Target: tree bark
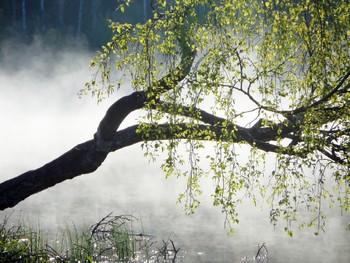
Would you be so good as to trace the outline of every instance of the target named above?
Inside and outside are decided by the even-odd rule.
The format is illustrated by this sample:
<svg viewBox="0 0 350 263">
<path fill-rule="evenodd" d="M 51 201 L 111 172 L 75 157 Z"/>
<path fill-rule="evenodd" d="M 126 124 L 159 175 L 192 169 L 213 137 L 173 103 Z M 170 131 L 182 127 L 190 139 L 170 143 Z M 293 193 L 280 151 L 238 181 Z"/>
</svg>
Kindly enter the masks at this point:
<svg viewBox="0 0 350 263">
<path fill-rule="evenodd" d="M 0 186 L 0 210 L 15 206 L 19 202 L 32 195 L 66 180 L 71 179 L 81 174 L 90 173 L 96 170 L 106 158 L 107 154 L 106 152 L 100 152 L 95 150 L 95 141 L 91 140 L 76 146 L 72 149 L 56 159 L 35 170 L 28 171 L 19 176 L 4 182 Z"/>
</svg>

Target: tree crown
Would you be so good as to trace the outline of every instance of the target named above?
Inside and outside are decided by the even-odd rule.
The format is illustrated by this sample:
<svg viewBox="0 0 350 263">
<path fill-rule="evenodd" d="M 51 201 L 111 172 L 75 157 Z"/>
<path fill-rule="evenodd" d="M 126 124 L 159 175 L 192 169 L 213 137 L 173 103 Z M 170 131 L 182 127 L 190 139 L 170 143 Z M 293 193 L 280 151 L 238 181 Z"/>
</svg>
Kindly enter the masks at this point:
<svg viewBox="0 0 350 263">
<path fill-rule="evenodd" d="M 146 112 L 135 130 L 144 140 L 143 147 L 151 158 L 156 157 L 159 150 L 167 153 L 162 168 L 167 175 L 186 176 L 188 180 L 186 192 L 180 195 L 179 201 L 184 203 L 188 212 L 192 213 L 199 206 L 200 178 L 209 173 L 215 185 L 212 196 L 216 206 L 221 206 L 229 222 L 238 223 L 237 205 L 245 198 L 251 198 L 256 205 L 259 200 L 266 201 L 270 209 L 270 221 L 275 224 L 280 217 L 287 221 L 286 230 L 291 236 L 290 224 L 303 216 L 299 226 L 315 226 L 322 228 L 325 222 L 322 210 L 326 205 L 334 206 L 337 201 L 342 209 L 349 210 L 350 114 L 350 24 L 350 7 L 347 0 L 296 1 L 290 0 L 283 1 L 273 0 L 230 1 L 196 0 L 172 1 L 157 0 L 152 2 L 154 17 L 141 24 L 122 24 L 111 22 L 110 26 L 114 33 L 113 37 L 90 64 L 97 69 L 97 73 L 80 93 L 91 91 L 100 101 L 130 82 L 133 89 L 145 98 L 142 107 Z M 179 146 L 185 146 L 187 157 L 180 153 Z M 127 3 L 120 6 L 120 12 L 127 8 Z M 271 169 L 271 156 L 276 160 Z"/>
</svg>

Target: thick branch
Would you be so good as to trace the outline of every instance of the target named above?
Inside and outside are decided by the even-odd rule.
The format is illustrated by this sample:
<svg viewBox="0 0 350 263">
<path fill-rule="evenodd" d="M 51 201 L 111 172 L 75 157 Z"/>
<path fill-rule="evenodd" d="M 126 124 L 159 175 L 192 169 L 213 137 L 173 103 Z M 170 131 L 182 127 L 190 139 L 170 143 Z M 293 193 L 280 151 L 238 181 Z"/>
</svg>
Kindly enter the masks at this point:
<svg viewBox="0 0 350 263">
<path fill-rule="evenodd" d="M 116 102 L 107 110 L 106 114 L 100 123 L 97 130 L 96 135 L 95 133 L 96 146 L 99 151 L 108 152 L 110 151 L 110 145 L 114 135 L 116 131 L 119 127 L 123 120 L 133 111 L 141 108 L 144 104 L 146 100 L 145 92 L 135 92 L 130 95 L 123 97 Z"/>
<path fill-rule="evenodd" d="M 158 101 L 161 93 L 169 90 L 183 80 L 189 73 L 196 54 L 196 52 L 192 50 L 190 46 L 186 45 L 181 45 L 182 49 L 182 56 L 179 65 L 165 76 L 148 87 L 145 91 L 135 92 L 128 96 L 123 97 L 112 105 L 108 110 L 100 123 L 95 136 L 96 144 L 99 151 L 110 152 L 110 144 L 115 132 L 119 127 L 123 120 L 133 111 L 141 108 L 149 101 Z"/>
<path fill-rule="evenodd" d="M 342 77 L 339 80 L 337 85 L 328 93 L 325 96 L 311 104 L 311 105 L 299 107 L 300 108 L 295 109 L 292 111 L 289 112 L 293 114 L 298 114 L 304 112 L 309 109 L 314 108 L 326 102 L 331 99 L 334 95 L 338 93 L 339 94 L 345 92 L 347 92 L 349 87 L 349 84 L 347 84 L 343 90 L 343 92 L 341 89 L 345 82 L 349 79 L 350 75 L 350 70 L 348 67 L 346 74 Z"/>
<path fill-rule="evenodd" d="M 139 126 L 135 125 L 119 131 L 115 134 L 111 151 L 115 151 L 128 146 L 144 141 L 179 139 L 206 140 L 209 141 L 228 141 L 234 143 L 245 142 L 255 146 L 267 152 L 278 152 L 280 147 L 257 139 L 255 139 L 251 129 L 243 128 L 236 126 L 227 127 L 223 128 L 222 126 L 213 126 L 200 124 L 195 126 L 195 128 L 190 132 L 191 136 L 190 138 L 184 131 L 189 130 L 187 122 L 181 124 L 171 125 L 167 124 L 153 125 L 148 132 L 148 136 L 144 137 L 141 133 L 137 132 Z M 163 131 L 159 137 L 159 130 Z"/>
<path fill-rule="evenodd" d="M 217 127 L 221 127 L 225 125 L 239 131 L 245 131 L 246 135 L 246 141 L 248 142 L 257 143 L 258 141 L 265 142 L 276 140 L 278 137 L 283 138 L 287 137 L 297 129 L 297 125 L 301 125 L 301 120 L 299 116 L 292 116 L 295 118 L 292 118 L 293 122 L 287 120 L 283 122 L 277 123 L 272 123 L 267 127 L 262 126 L 263 119 L 261 119 L 251 128 L 247 129 L 240 126 L 224 118 L 219 117 L 209 113 L 199 108 L 185 106 L 183 105 L 175 105 L 165 102 L 161 102 L 152 108 L 155 110 L 158 110 L 172 114 L 170 109 L 175 107 L 176 113 L 183 116 L 200 121 L 203 123 L 211 125 Z M 251 140 L 248 140 L 250 136 Z"/>
</svg>

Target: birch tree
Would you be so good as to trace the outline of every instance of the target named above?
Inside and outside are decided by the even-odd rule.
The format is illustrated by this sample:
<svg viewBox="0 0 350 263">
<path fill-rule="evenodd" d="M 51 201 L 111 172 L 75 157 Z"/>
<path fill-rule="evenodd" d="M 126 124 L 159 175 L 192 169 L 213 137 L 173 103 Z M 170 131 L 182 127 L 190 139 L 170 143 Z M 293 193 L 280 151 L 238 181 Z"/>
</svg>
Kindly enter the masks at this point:
<svg viewBox="0 0 350 263">
<path fill-rule="evenodd" d="M 165 157 L 161 168 L 166 176 L 187 177 L 187 188 L 178 198 L 188 213 L 194 213 L 200 204 L 201 180 L 204 176 L 211 178 L 214 186 L 212 194 L 214 206 L 220 206 L 231 224 L 240 222 L 237 210 L 240 204 L 252 201 L 257 205 L 265 203 L 270 211 L 270 219 L 273 224 L 282 219 L 286 222 L 286 232 L 292 236 L 291 225 L 295 220 L 300 227 L 309 226 L 323 227 L 325 223 L 323 211 L 326 206 L 338 206 L 345 211 L 349 211 L 350 111 L 350 6 L 346 0 L 294 1 L 263 0 L 237 1 L 192 0 L 170 1 L 152 1 L 153 17 L 142 24 L 110 23 L 114 36 L 91 63 L 96 73 L 81 91 L 81 95 L 92 93 L 99 101 L 114 93 L 120 93 L 130 85 L 134 92 L 119 99 L 109 108 L 91 140 L 78 145 L 52 162 L 0 184 L 0 209 L 12 207 L 29 196 L 68 179 L 95 171 L 110 153 L 138 143 L 150 158 Z M 119 129 L 120 125 L 129 114 L 139 109 L 143 117 L 127 128 Z M 122 12 L 129 6 L 127 0 L 118 10 Z"/>
</svg>

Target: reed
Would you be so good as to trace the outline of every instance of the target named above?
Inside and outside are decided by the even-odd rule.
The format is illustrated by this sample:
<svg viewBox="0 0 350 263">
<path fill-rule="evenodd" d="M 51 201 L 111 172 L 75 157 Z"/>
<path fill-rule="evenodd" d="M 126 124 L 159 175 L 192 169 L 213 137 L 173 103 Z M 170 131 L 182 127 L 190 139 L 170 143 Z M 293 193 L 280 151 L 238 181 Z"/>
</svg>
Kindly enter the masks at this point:
<svg viewBox="0 0 350 263">
<path fill-rule="evenodd" d="M 118 262 L 122 263 L 127 262 L 178 262 L 179 257 L 178 253 L 180 249 L 175 247 L 174 242 L 169 238 L 158 243 L 155 236 L 145 234 L 143 230 L 140 232 L 136 232 L 134 226 L 136 222 L 140 223 L 138 219 L 132 216 L 126 216 L 122 215 L 116 216 L 109 214 L 98 222 L 90 227 L 84 227 L 80 229 L 73 224 L 73 226 L 67 226 L 53 239 L 49 239 L 44 236 L 40 227 L 32 227 L 28 226 L 23 222 L 19 222 L 16 226 L 11 226 L 8 216 L 0 225 L 0 262 L 25 262 L 23 263 L 39 262 Z"/>
</svg>

